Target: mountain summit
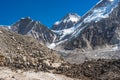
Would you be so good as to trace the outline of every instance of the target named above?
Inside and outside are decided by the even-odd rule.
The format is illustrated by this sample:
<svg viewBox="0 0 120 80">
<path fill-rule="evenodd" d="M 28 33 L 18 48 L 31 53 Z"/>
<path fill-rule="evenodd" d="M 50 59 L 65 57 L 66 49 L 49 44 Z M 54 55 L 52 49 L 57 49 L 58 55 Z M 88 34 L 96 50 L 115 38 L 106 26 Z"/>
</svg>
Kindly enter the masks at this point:
<svg viewBox="0 0 120 80">
<path fill-rule="evenodd" d="M 74 13 L 70 13 L 68 14 L 64 17 L 64 18 L 59 21 L 55 22 L 55 23 L 52 27 L 53 30 L 60 30 L 67 29 L 72 27 L 80 20 L 80 16 L 78 14 Z"/>
</svg>

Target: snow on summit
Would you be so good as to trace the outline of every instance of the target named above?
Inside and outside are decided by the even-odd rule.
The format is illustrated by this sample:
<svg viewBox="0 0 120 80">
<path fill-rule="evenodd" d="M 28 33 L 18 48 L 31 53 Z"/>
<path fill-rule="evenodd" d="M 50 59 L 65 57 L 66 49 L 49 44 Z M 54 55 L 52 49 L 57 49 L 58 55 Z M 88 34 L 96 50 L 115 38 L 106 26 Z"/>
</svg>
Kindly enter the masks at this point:
<svg viewBox="0 0 120 80">
<path fill-rule="evenodd" d="M 84 23 L 97 22 L 103 19 L 104 18 L 109 18 L 109 15 L 114 9 L 115 8 L 117 7 L 119 2 L 120 2 L 119 0 L 110 0 L 112 1 L 108 0 L 101 0 L 101 1 L 97 3 L 97 5 L 88 12 L 84 17 L 81 22 L 76 25 L 76 29 L 74 33 L 73 31 L 72 37 L 75 37 L 80 34 L 80 33 L 86 26 L 81 27 L 82 24 Z"/>
<path fill-rule="evenodd" d="M 76 15 L 78 14 L 73 14 L 72 13 L 68 14 L 68 16 L 63 20 L 64 24 L 66 22 L 73 21 L 71 22 L 76 22 L 80 20 L 80 16 Z"/>
<path fill-rule="evenodd" d="M 80 20 L 80 16 L 75 13 L 70 13 L 66 15 L 62 20 L 55 22 L 54 26 L 55 25 L 58 25 L 62 23 L 67 23 L 71 22 L 75 23 L 79 21 Z"/>
<path fill-rule="evenodd" d="M 102 19 L 103 18 L 108 18 L 110 13 L 112 12 L 113 8 L 116 8 L 118 4 L 119 0 L 109 0 L 105 2 L 103 3 L 105 4 L 101 4 L 101 6 L 96 7 L 92 10 L 90 14 L 88 14 L 88 16 L 84 19 L 84 23 L 88 23 L 92 21 L 95 21 L 96 22 Z M 102 2 L 101 0 L 100 2 Z M 104 1 L 105 0 L 103 0 L 103 1 Z"/>
</svg>

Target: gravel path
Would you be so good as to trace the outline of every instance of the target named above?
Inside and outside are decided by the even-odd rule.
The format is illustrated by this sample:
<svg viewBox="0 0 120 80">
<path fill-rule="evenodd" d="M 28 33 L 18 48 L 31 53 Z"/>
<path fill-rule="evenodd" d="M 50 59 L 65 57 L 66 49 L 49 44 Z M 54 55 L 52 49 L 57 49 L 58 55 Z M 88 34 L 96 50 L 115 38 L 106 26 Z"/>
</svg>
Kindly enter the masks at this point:
<svg viewBox="0 0 120 80">
<path fill-rule="evenodd" d="M 26 71 L 26 72 L 21 70 L 13 71 L 11 69 L 7 68 L 0 67 L 0 80 L 78 80 L 76 79 L 69 78 L 63 75 L 54 74 L 50 73 L 40 72 L 35 72 L 31 70 L 32 71 Z"/>
</svg>

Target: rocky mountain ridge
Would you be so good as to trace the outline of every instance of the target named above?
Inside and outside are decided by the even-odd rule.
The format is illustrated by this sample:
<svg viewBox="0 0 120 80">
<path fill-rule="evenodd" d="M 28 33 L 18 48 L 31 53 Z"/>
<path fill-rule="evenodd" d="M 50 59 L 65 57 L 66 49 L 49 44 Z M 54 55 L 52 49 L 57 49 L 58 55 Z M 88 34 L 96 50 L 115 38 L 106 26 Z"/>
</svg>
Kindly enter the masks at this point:
<svg viewBox="0 0 120 80">
<path fill-rule="evenodd" d="M 35 21 L 30 18 L 31 17 L 25 17 L 27 18 L 23 18 L 19 20 L 19 21 L 12 25 L 11 26 L 10 30 L 12 30 L 14 32 L 19 33 L 17 34 L 27 35 L 32 37 L 38 40 L 44 44 L 47 44 L 52 43 L 52 42 L 56 36 L 56 34 L 55 34 L 49 29 L 41 23 L 39 21 Z"/>
</svg>

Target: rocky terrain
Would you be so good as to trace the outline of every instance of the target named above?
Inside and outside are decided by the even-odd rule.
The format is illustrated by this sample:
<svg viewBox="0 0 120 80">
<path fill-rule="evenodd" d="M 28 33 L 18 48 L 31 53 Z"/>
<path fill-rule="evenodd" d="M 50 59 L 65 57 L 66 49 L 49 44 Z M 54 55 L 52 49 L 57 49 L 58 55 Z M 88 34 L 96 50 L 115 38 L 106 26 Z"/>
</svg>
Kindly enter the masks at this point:
<svg viewBox="0 0 120 80">
<path fill-rule="evenodd" d="M 61 65 L 61 63 L 65 63 L 64 62 L 60 56 L 55 53 L 55 51 L 49 49 L 43 45 L 38 41 L 32 38 L 27 36 L 23 36 L 9 31 L 7 29 L 1 28 L 0 29 L 0 55 L 1 65 L 10 67 L 14 69 L 15 68 L 28 70 L 31 69 L 39 70 L 48 71 L 48 68 L 52 68 L 57 67 Z"/>
<path fill-rule="evenodd" d="M 43 45 L 38 41 L 32 38 L 33 37 L 24 36 L 14 33 L 5 28 L 2 28 L 1 26 L 0 31 L 0 64 L 1 68 L 0 72 L 1 74 L 0 76 L 1 80 L 12 80 L 16 79 L 21 80 L 23 79 L 30 80 L 31 74 L 33 76 L 31 79 L 31 80 L 38 79 L 42 79 L 42 80 L 50 78 L 49 80 L 54 80 L 52 79 L 59 80 L 100 80 L 107 80 L 105 79 L 112 80 L 119 80 L 120 78 L 120 74 L 119 70 L 120 68 L 119 63 L 120 65 L 120 60 L 118 59 L 99 59 L 87 60 L 84 62 L 80 64 L 71 64 L 63 60 L 60 56 L 56 54 L 56 52 L 50 49 L 49 49 Z M 43 76 L 44 74 L 44 77 L 38 77 L 37 75 Z M 61 75 L 66 75 L 64 76 Z"/>
<path fill-rule="evenodd" d="M 120 78 L 120 67 L 119 63 L 120 65 L 120 61 L 119 59 L 115 60 L 114 58 L 114 60 L 110 59 L 103 59 L 105 60 L 100 59 L 99 60 L 95 60 L 87 61 L 82 64 L 76 65 L 77 64 L 69 65 L 69 67 L 65 68 L 64 69 L 61 65 L 58 69 L 57 67 L 57 72 L 55 73 L 63 74 L 67 76 L 75 78 L 79 78 L 81 80 L 119 80 Z"/>
</svg>

